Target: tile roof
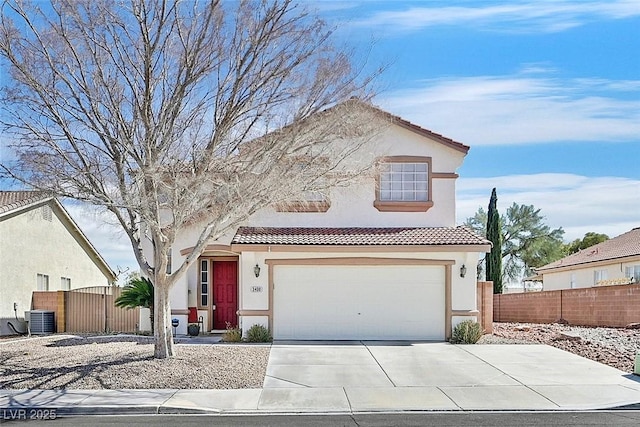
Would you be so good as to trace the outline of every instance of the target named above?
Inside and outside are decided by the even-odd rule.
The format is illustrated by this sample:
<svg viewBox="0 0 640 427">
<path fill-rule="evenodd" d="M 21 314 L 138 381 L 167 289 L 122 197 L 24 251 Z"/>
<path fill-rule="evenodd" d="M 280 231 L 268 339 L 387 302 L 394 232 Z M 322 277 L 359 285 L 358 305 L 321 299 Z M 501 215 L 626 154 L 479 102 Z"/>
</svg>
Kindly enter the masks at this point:
<svg viewBox="0 0 640 427">
<path fill-rule="evenodd" d="M 536 269 L 536 271 L 544 272 L 551 269 L 589 263 L 599 261 L 611 260 L 621 258 L 640 255 L 640 226 L 621 235 L 585 249 L 554 262 Z"/>
<path fill-rule="evenodd" d="M 429 228 L 421 227 L 373 228 L 297 228 L 275 227 L 240 227 L 232 240 L 232 244 L 300 245 L 368 246 L 375 245 L 433 245 L 437 246 L 458 245 L 490 245 L 489 241 L 477 235 L 466 227 L 433 227 Z"/>
<path fill-rule="evenodd" d="M 377 110 L 384 115 L 391 119 L 392 122 L 407 129 L 432 139 L 440 143 L 455 149 L 466 154 L 470 148 L 469 146 L 422 127 L 407 120 L 399 116 L 389 113 L 374 106 L 369 107 Z"/>
<path fill-rule="evenodd" d="M 345 105 L 351 103 L 358 105 L 383 116 L 392 123 L 419 134 L 427 137 L 449 147 L 464 153 L 467 154 L 470 148 L 469 146 L 437 133 L 411 122 L 401 117 L 388 112 L 368 102 L 355 98 L 351 98 L 351 99 L 328 109 L 324 111 L 330 111 L 333 109 L 338 108 L 343 104 Z"/>
<path fill-rule="evenodd" d="M 29 205 L 36 202 L 50 198 L 51 196 L 39 191 L 0 191 L 0 214 L 12 211 L 21 207 Z"/>
</svg>

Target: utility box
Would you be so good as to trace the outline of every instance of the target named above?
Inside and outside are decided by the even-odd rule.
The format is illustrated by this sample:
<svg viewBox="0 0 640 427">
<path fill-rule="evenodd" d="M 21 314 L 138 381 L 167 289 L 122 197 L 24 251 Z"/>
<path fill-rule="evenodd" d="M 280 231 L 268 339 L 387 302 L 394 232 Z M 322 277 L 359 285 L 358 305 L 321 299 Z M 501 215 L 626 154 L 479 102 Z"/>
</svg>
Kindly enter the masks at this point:
<svg viewBox="0 0 640 427">
<path fill-rule="evenodd" d="M 634 370 L 634 374 L 639 375 L 640 375 L 640 353 L 639 351 L 636 355 L 635 360 Z"/>
</svg>

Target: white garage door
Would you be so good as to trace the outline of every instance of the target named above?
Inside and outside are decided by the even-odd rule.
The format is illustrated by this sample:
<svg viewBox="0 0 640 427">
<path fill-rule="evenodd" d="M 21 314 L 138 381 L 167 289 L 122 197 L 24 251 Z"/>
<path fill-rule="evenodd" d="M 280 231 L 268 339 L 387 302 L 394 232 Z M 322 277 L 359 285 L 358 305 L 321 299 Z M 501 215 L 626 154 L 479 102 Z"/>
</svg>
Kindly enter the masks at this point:
<svg viewBox="0 0 640 427">
<path fill-rule="evenodd" d="M 275 339 L 395 340 L 444 340 L 445 330 L 445 275 L 443 266 L 279 266 L 274 266 L 274 327 L 273 334 Z"/>
</svg>

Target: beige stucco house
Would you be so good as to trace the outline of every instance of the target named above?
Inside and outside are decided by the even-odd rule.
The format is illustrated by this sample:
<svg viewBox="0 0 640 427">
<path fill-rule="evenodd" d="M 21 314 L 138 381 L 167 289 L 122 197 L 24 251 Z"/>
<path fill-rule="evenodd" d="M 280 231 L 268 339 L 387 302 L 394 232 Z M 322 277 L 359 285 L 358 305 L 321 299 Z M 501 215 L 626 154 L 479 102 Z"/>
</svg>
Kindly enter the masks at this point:
<svg viewBox="0 0 640 427">
<path fill-rule="evenodd" d="M 542 276 L 544 290 L 555 290 L 610 285 L 618 285 L 634 283 L 640 283 L 640 227 L 631 230 L 621 235 L 593 246 L 544 266 L 536 269 L 537 274 Z"/>
<path fill-rule="evenodd" d="M 308 209 L 269 208 L 257 213 L 247 223 L 225 238 L 210 242 L 208 248 L 171 291 L 172 317 L 181 321 L 177 333 L 185 333 L 190 313 L 191 320 L 202 316 L 205 330 L 223 330 L 227 323 L 238 325 L 245 331 L 255 324 L 267 325 L 275 339 L 366 339 L 399 340 L 405 339 L 444 340 L 459 321 L 477 318 L 476 267 L 479 255 L 490 250 L 490 243 L 466 228 L 455 226 L 455 187 L 457 174 L 469 147 L 373 107 L 365 106 L 372 120 L 383 120 L 389 125 L 369 143 L 370 161 L 383 163 L 378 176 L 332 190 L 327 200 Z M 178 236 L 172 251 L 172 260 L 177 266 L 191 251 L 199 231 L 196 224 L 193 230 Z"/>
<path fill-rule="evenodd" d="M 0 191 L 0 335 L 13 334 L 13 329 L 8 325 L 9 321 L 19 331 L 24 331 L 22 322 L 16 321 L 16 316 L 23 321 L 25 311 L 30 310 L 32 294 L 34 290 L 66 290 L 83 287 L 108 285 L 115 280 L 115 274 L 85 236 L 57 199 L 39 192 L 29 191 Z"/>
</svg>

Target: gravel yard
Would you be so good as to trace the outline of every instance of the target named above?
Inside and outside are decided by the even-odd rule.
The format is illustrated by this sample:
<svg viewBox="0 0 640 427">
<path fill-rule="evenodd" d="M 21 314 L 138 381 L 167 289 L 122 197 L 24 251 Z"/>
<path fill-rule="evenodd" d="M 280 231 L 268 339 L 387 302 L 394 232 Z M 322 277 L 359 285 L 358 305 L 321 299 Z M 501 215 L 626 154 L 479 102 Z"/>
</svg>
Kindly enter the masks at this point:
<svg viewBox="0 0 640 427">
<path fill-rule="evenodd" d="M 148 337 L 128 336 L 82 337 L 71 335 L 55 335 L 46 337 L 0 341 L 0 389 L 226 389 L 261 388 L 264 380 L 270 349 L 270 345 L 176 345 L 176 357 L 165 360 L 153 359 L 153 345 Z"/>
<path fill-rule="evenodd" d="M 573 326 L 558 324 L 497 323 L 493 323 L 493 335 L 485 335 L 479 343 L 541 343 L 550 345 L 561 349 L 611 366 L 629 373 L 633 372 L 634 362 L 636 353 L 640 351 L 640 329 L 610 328 L 596 327 L 598 328 Z"/>
</svg>

